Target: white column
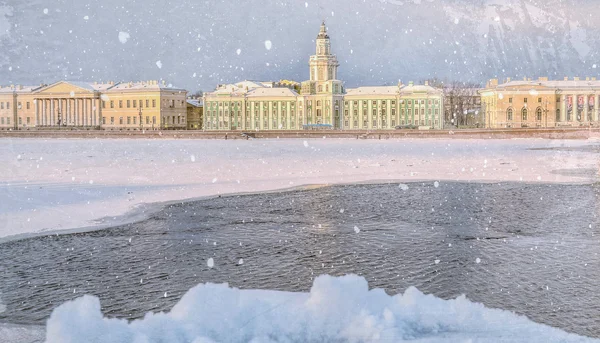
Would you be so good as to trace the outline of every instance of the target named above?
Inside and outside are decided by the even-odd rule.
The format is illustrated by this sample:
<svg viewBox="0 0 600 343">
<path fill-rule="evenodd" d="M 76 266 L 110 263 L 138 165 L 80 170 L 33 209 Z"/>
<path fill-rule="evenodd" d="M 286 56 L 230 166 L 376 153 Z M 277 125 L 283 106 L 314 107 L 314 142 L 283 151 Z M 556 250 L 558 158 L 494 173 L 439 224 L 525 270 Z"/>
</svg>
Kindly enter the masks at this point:
<svg viewBox="0 0 600 343">
<path fill-rule="evenodd" d="M 71 105 L 71 98 L 66 98 L 65 100 L 65 104 L 66 110 L 65 108 L 66 116 L 66 124 L 69 126 L 73 125 L 72 124 L 71 111 L 70 113 Z"/>
<path fill-rule="evenodd" d="M 566 114 L 568 106 L 567 105 L 568 102 L 567 95 L 562 95 L 561 98 L 561 107 L 560 120 L 558 120 L 562 123 L 566 121 Z"/>
<path fill-rule="evenodd" d="M 582 121 L 584 122 L 588 122 L 588 104 L 589 98 L 588 100 L 588 95 L 586 94 L 583 99 L 584 99 L 583 119 Z"/>
<path fill-rule="evenodd" d="M 594 121 L 598 121 L 598 111 L 600 111 L 600 110 L 598 107 L 599 104 L 600 106 L 600 101 L 598 97 L 600 94 L 594 94 L 594 109 L 593 118 L 592 118 Z"/>
<path fill-rule="evenodd" d="M 36 127 L 40 125 L 40 121 L 38 107 L 38 100 L 34 98 L 33 103 L 34 101 L 35 118 L 35 125 Z"/>
<path fill-rule="evenodd" d="M 76 126 L 81 126 L 80 112 L 79 107 L 79 99 L 75 98 L 77 99 L 74 99 L 74 116 L 75 118 Z"/>
<path fill-rule="evenodd" d="M 49 125 L 48 124 L 48 108 L 47 99 L 42 99 L 42 107 L 43 105 L 42 114 L 42 124 L 45 126 Z"/>
<path fill-rule="evenodd" d="M 89 122 L 88 117 L 89 117 L 87 105 L 87 99 L 83 98 L 85 99 L 82 99 L 82 114 L 84 119 L 83 122 L 84 126 L 88 126 L 89 124 Z"/>
</svg>

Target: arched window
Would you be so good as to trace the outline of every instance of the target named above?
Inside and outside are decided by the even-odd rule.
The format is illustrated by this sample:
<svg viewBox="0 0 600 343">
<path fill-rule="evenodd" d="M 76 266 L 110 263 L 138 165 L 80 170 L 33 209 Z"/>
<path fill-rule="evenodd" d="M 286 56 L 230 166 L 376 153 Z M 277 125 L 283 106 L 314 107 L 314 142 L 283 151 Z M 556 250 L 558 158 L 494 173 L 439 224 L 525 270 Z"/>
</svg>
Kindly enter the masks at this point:
<svg viewBox="0 0 600 343">
<path fill-rule="evenodd" d="M 321 101 L 319 100 L 317 100 L 317 106 L 321 106 Z"/>
<path fill-rule="evenodd" d="M 536 110 L 536 119 L 537 121 L 541 121 L 542 119 L 542 110 L 539 106 Z"/>
<path fill-rule="evenodd" d="M 513 111 L 510 107 L 507 111 L 507 119 L 508 121 L 512 121 L 513 119 Z"/>
<path fill-rule="evenodd" d="M 522 121 L 527 121 L 527 115 L 528 113 L 527 108 L 524 107 L 522 110 Z"/>
</svg>

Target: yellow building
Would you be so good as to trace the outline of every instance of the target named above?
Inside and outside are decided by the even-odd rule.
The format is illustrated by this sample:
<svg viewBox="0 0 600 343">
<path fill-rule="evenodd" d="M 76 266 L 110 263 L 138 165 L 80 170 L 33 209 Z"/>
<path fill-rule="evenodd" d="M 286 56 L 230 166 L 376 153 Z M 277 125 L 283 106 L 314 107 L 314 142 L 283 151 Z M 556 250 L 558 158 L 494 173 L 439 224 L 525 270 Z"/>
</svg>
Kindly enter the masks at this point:
<svg viewBox="0 0 600 343">
<path fill-rule="evenodd" d="M 480 91 L 482 106 L 485 116 L 486 127 L 493 128 L 530 128 L 561 127 L 600 126 L 599 115 L 600 82 L 593 78 L 588 78 L 584 80 L 577 78 L 570 80 L 566 78 L 561 81 L 550 80 L 546 77 L 541 77 L 537 80 L 527 79 L 520 81 L 514 81 L 507 79 L 505 83 L 499 84 L 497 79 L 493 79 L 488 82 L 485 89 Z"/>
<path fill-rule="evenodd" d="M 169 86 L 157 81 L 118 83 L 99 83 L 60 81 L 53 84 L 34 87 L 20 87 L 22 86 L 0 88 L 0 129 L 65 128 L 124 130 L 147 129 L 185 129 L 187 112 L 186 105 L 187 91 Z"/>
</svg>

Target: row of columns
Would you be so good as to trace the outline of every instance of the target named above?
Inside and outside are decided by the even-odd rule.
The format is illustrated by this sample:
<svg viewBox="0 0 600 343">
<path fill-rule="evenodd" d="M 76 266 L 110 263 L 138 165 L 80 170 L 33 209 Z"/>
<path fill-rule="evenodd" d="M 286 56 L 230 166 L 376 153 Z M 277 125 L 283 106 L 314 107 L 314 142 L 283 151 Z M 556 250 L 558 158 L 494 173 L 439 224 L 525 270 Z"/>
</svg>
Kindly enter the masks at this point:
<svg viewBox="0 0 600 343">
<path fill-rule="evenodd" d="M 567 122 L 568 101 L 568 97 L 571 97 L 572 101 L 572 116 L 570 121 L 577 121 L 578 109 L 579 94 L 576 93 L 572 94 L 568 94 L 562 95 L 561 100 L 561 105 L 560 122 Z M 600 94 L 594 94 L 594 107 L 592 115 L 592 121 L 596 122 L 599 121 L 600 99 Z M 589 95 L 583 95 L 584 101 L 583 111 L 582 122 L 588 122 L 589 114 Z"/>
<path fill-rule="evenodd" d="M 100 125 L 100 119 L 99 112 L 100 106 L 99 99 L 87 98 L 38 98 L 34 100 L 36 124 L 38 126 L 96 126 Z"/>
</svg>

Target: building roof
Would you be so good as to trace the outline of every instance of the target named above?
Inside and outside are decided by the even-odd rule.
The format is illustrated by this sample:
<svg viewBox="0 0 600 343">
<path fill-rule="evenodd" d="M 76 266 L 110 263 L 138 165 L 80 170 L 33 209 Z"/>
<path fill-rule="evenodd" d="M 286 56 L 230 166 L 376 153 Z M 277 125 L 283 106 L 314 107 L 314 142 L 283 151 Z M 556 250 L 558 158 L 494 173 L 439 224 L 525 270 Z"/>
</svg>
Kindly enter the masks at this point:
<svg viewBox="0 0 600 343">
<path fill-rule="evenodd" d="M 175 87 L 170 84 L 166 84 L 164 81 L 160 82 L 156 80 L 149 81 L 125 82 L 116 83 L 113 87 L 106 89 L 111 91 L 146 90 L 153 90 L 158 91 L 162 90 L 171 91 L 183 91 L 188 92 L 184 89 Z"/>
<path fill-rule="evenodd" d="M 20 93 L 29 93 L 43 87 L 45 85 L 30 86 L 15 85 L 11 86 L 3 86 L 5 87 L 0 86 L 0 94 L 15 93 L 13 92 Z"/>
<path fill-rule="evenodd" d="M 187 103 L 192 106 L 197 107 L 203 107 L 203 100 L 201 99 L 187 99 Z"/>
<path fill-rule="evenodd" d="M 289 88 L 285 87 L 277 87 L 275 88 L 256 88 L 249 91 L 247 95 L 249 97 L 296 97 L 300 95 L 293 90 Z"/>
<path fill-rule="evenodd" d="M 349 89 L 346 90 L 346 96 L 361 95 L 395 95 L 399 94 L 399 90 L 398 86 L 368 86 L 364 87 L 361 87 Z"/>
<path fill-rule="evenodd" d="M 572 89 L 581 88 L 600 88 L 600 81 L 596 80 L 552 80 L 544 81 L 546 80 L 538 80 L 534 81 L 510 81 L 503 84 L 498 85 L 497 88 L 524 87 L 533 87 L 538 86 L 550 88 Z"/>
<path fill-rule="evenodd" d="M 442 94 L 442 91 L 429 85 L 414 85 L 408 84 L 410 85 L 403 85 L 400 90 L 401 94 L 412 93 L 418 93 L 437 94 Z"/>
</svg>

